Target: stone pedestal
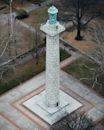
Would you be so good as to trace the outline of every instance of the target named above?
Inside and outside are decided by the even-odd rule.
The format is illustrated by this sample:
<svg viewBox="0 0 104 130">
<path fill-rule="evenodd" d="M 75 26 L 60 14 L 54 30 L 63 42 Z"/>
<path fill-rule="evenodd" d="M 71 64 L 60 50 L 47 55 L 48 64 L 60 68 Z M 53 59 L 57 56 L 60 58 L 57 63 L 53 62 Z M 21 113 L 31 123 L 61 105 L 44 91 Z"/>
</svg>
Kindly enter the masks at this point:
<svg viewBox="0 0 104 130">
<path fill-rule="evenodd" d="M 40 117 L 45 121 L 51 125 L 58 121 L 63 117 L 67 115 L 69 112 L 69 114 L 76 110 L 82 106 L 82 104 L 75 99 L 70 96 L 64 92 L 60 90 L 59 92 L 60 94 L 59 99 L 60 103 L 58 107 L 49 107 L 45 104 L 46 102 L 45 98 L 46 94 L 46 91 L 44 91 L 37 95 L 29 99 L 23 103 L 24 106 L 29 109 L 32 113 L 36 114 Z"/>
</svg>

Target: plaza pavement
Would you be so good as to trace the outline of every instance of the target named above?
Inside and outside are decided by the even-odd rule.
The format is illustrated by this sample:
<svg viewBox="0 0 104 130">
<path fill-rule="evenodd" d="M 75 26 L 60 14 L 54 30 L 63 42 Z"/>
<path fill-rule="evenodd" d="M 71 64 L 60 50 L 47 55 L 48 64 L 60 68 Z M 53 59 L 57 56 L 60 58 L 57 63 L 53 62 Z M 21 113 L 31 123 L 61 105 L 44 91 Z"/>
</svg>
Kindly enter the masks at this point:
<svg viewBox="0 0 104 130">
<path fill-rule="evenodd" d="M 45 72 L 43 72 L 38 75 L 27 81 L 21 84 L 15 88 L 4 94 L 0 96 L 0 130 L 45 130 L 49 128 L 51 126 L 37 115 L 35 114 L 34 114 L 26 108 L 23 106 L 23 102 L 38 94 L 45 89 Z M 104 98 L 103 98 L 99 96 L 93 91 L 89 89 L 84 85 L 76 79 L 72 77 L 72 76 L 61 70 L 60 75 L 61 85 L 61 89 L 68 94 L 83 104 L 83 106 L 76 111 L 83 111 L 88 114 L 88 115 L 94 119 L 94 121 L 99 122 L 104 116 Z M 69 58 L 61 63 L 61 67 L 63 67 L 70 63 L 74 60 L 78 58 L 75 54 L 69 59 Z M 100 130 L 103 130 L 103 126 L 102 129 Z"/>
</svg>

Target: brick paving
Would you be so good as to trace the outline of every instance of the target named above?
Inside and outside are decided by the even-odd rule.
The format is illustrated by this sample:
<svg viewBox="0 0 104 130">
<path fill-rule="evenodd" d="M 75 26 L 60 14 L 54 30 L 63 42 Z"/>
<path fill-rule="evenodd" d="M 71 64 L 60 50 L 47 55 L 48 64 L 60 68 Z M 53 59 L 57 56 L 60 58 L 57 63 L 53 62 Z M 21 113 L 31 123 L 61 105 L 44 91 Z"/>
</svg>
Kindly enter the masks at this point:
<svg viewBox="0 0 104 130">
<path fill-rule="evenodd" d="M 29 80 L 6 93 L 0 96 L 0 130 L 45 130 L 49 128 L 50 126 L 50 125 L 38 116 L 35 114 L 34 114 L 26 108 L 23 106 L 23 102 L 35 95 L 39 93 L 45 89 L 45 72 L 43 72 Z M 104 98 L 100 97 L 93 91 L 89 89 L 84 85 L 76 79 L 74 78 L 70 75 L 63 71 L 62 70 L 60 74 L 61 80 L 61 89 L 83 104 L 83 106 L 77 111 L 85 111 L 88 115 L 94 119 L 94 121 L 99 122 L 104 116 Z M 63 64 L 68 64 L 70 63 L 69 58 L 62 63 L 61 63 L 61 68 L 62 67 L 65 66 Z M 74 60 L 76 56 L 74 54 L 74 58 L 70 58 Z M 102 129 L 103 130 L 103 126 Z"/>
</svg>

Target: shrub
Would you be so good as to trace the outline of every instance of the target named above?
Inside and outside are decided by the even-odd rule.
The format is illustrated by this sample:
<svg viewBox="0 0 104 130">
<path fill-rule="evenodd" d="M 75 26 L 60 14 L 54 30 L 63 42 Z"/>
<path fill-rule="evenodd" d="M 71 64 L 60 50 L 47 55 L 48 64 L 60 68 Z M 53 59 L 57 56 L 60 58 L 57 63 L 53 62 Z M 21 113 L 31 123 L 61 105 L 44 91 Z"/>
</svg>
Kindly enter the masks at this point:
<svg viewBox="0 0 104 130">
<path fill-rule="evenodd" d="M 52 130 L 98 130 L 97 127 L 96 123 L 94 123 L 94 121 L 85 114 L 81 113 L 75 112 L 71 114 L 69 115 L 68 115 L 58 122 L 54 124 L 53 125 L 51 129 Z"/>
<path fill-rule="evenodd" d="M 16 12 L 16 17 L 14 18 L 19 19 L 23 19 L 28 17 L 29 16 L 26 10 L 22 9 L 18 9 Z"/>
</svg>

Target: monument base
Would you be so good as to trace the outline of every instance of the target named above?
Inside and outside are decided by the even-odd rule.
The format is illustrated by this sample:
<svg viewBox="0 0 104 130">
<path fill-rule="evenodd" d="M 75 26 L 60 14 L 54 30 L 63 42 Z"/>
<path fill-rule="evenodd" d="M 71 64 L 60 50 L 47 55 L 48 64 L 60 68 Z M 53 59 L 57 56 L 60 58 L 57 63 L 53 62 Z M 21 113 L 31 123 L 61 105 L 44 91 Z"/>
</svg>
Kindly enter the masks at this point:
<svg viewBox="0 0 104 130">
<path fill-rule="evenodd" d="M 80 107 L 82 106 L 82 104 L 70 96 L 64 92 L 60 90 L 60 96 L 59 105 L 56 107 L 51 107 L 53 108 L 47 107 L 47 106 L 45 102 L 45 91 L 41 92 L 40 94 L 35 96 L 23 103 L 23 105 L 29 109 L 31 111 L 39 116 L 44 120 L 50 124 L 51 125 L 58 121 L 63 117 L 67 115 L 69 112 L 69 114 L 76 110 Z"/>
</svg>

